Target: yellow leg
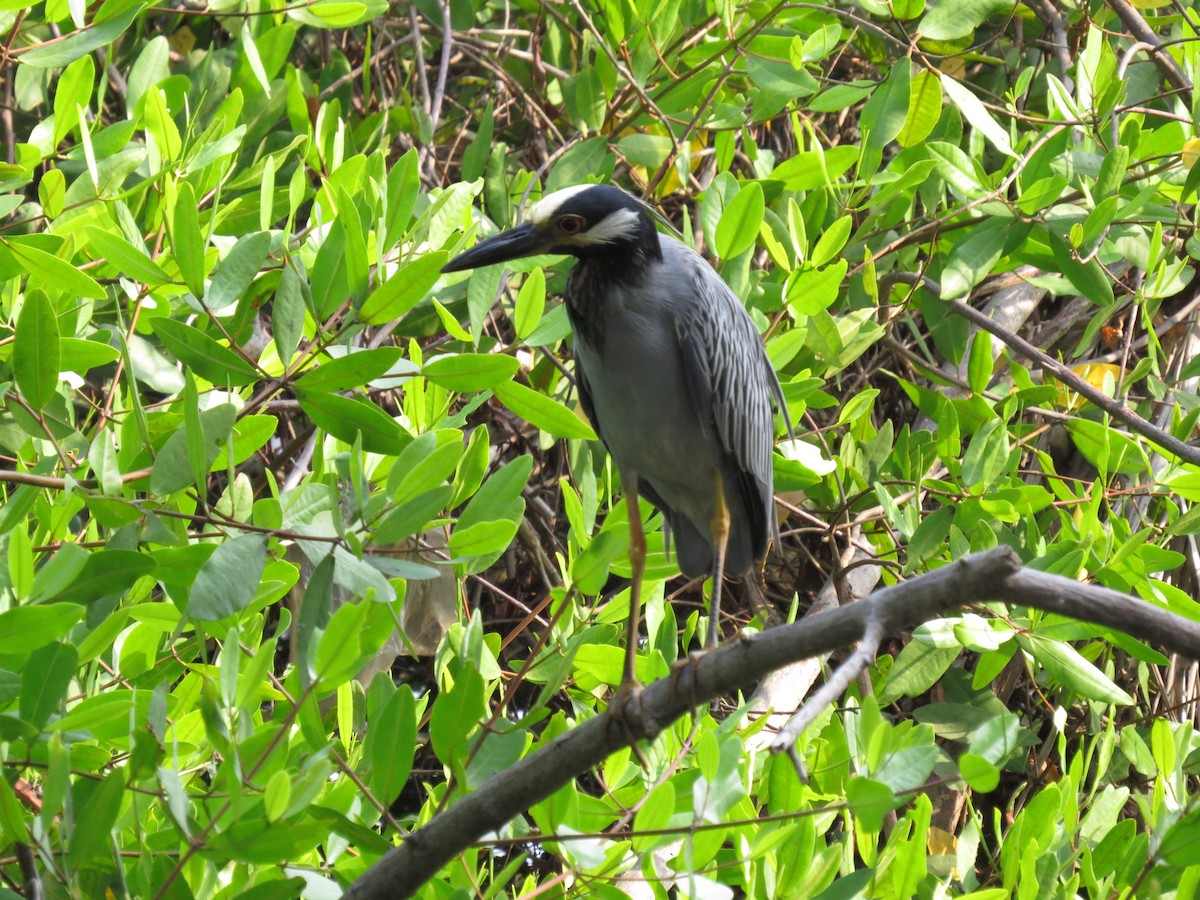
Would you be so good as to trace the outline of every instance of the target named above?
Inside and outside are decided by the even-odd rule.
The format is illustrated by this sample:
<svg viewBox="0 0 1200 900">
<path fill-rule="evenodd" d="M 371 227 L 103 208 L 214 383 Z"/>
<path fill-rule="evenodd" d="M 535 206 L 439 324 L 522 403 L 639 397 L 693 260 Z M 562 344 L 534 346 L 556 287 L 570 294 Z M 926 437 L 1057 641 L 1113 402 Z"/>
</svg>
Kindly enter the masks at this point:
<svg viewBox="0 0 1200 900">
<path fill-rule="evenodd" d="M 623 483 L 629 521 L 630 535 L 629 557 L 632 571 L 632 582 L 630 590 L 630 607 L 627 631 L 627 641 L 623 683 L 627 685 L 637 684 L 636 661 L 639 638 L 641 590 L 646 554 L 646 543 L 640 515 L 637 478 L 634 474 L 626 478 L 623 472 Z"/>
<path fill-rule="evenodd" d="M 712 577 L 710 619 L 706 648 L 712 648 L 718 646 L 720 634 L 720 608 L 726 550 L 730 528 L 731 518 L 725 497 L 722 477 L 718 471 L 716 481 L 716 511 L 710 524 L 715 552 L 715 561 Z"/>
</svg>

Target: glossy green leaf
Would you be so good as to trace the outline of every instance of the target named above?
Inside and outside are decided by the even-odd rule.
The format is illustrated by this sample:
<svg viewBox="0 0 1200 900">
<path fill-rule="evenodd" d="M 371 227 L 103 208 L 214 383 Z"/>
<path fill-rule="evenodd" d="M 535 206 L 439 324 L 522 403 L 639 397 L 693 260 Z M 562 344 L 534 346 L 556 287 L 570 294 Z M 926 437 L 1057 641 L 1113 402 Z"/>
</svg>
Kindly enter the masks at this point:
<svg viewBox="0 0 1200 900">
<path fill-rule="evenodd" d="M 716 228 L 716 253 L 723 259 L 729 259 L 744 252 L 754 245 L 765 211 L 765 204 L 762 186 L 756 182 L 750 182 L 742 187 L 735 197 L 726 204 Z"/>
<path fill-rule="evenodd" d="M 430 725 L 430 737 L 433 748 L 439 759 L 448 764 L 461 760 L 465 752 L 468 735 L 474 730 L 484 713 L 484 683 L 478 671 L 471 668 L 463 668 L 449 690 L 439 693 L 433 704 Z"/>
<path fill-rule="evenodd" d="M 150 483 L 150 490 L 161 497 L 184 488 L 194 483 L 189 454 L 187 430 L 180 429 L 172 433 L 160 451 L 154 463 Z M 222 404 L 201 413 L 200 421 L 204 442 L 204 467 L 209 470 L 231 435 L 236 412 L 231 404 Z"/>
<path fill-rule="evenodd" d="M 1134 701 L 1132 697 L 1068 644 L 1032 633 L 1025 637 L 1018 636 L 1018 640 L 1048 673 L 1075 692 L 1088 699 L 1119 705 L 1132 705 Z"/>
<path fill-rule="evenodd" d="M 200 330 L 175 319 L 161 317 L 153 320 L 155 332 L 169 351 L 178 359 L 197 374 L 217 386 L 249 384 L 257 380 L 259 375 L 255 368 L 242 357 Z"/>
<path fill-rule="evenodd" d="M 54 144 L 59 144 L 79 123 L 79 109 L 87 110 L 90 105 L 95 82 L 95 65 L 90 55 L 84 55 L 70 64 L 60 75 L 56 86 L 54 98 Z"/>
<path fill-rule="evenodd" d="M 48 41 L 34 47 L 19 56 L 21 64 L 41 68 L 60 68 L 113 41 L 126 30 L 141 10 L 141 4 L 131 4 L 117 14 L 67 35 L 61 39 Z"/>
<path fill-rule="evenodd" d="M 60 341 L 57 314 L 54 305 L 40 290 L 27 291 L 18 319 L 12 353 L 13 372 L 18 387 L 28 403 L 35 409 L 43 409 L 59 391 Z"/>
<path fill-rule="evenodd" d="M 544 273 L 538 266 L 530 272 L 522 285 L 517 297 L 514 314 L 514 327 L 519 338 L 524 339 L 528 337 L 541 321 L 545 305 L 546 290 Z"/>
<path fill-rule="evenodd" d="M 64 590 L 48 597 L 62 602 L 84 604 L 123 593 L 140 578 L 153 572 L 156 566 L 152 558 L 145 554 L 122 549 L 104 549 L 91 552 L 71 585 Z"/>
<path fill-rule="evenodd" d="M 444 355 L 430 360 L 423 366 L 422 373 L 431 381 L 447 389 L 466 392 L 486 390 L 510 379 L 519 369 L 519 363 L 514 357 L 496 354 L 475 354 L 465 353 Z"/>
<path fill-rule="evenodd" d="M 290 361 L 298 346 L 303 332 L 306 313 L 299 274 L 291 263 L 284 265 L 272 308 L 272 328 L 279 357 L 286 363 Z"/>
<path fill-rule="evenodd" d="M 155 286 L 169 284 L 172 280 L 155 261 L 151 259 L 141 250 L 135 247 L 122 236 L 101 228 L 93 228 L 88 233 L 88 242 L 98 258 L 102 257 L 124 277 L 129 277 L 148 285 Z"/>
<path fill-rule="evenodd" d="M 122 801 L 125 788 L 125 768 L 116 768 L 109 772 L 76 813 L 68 845 L 67 862 L 74 869 L 78 870 L 86 864 L 110 855 L 113 844 L 112 830 L 122 809 Z"/>
<path fill-rule="evenodd" d="M 301 407 L 319 427 L 345 443 L 353 445 L 360 434 L 363 448 L 373 453 L 396 454 L 403 448 L 402 431 L 399 425 L 384 411 L 369 401 L 358 397 L 346 397 L 335 394 L 297 392 Z"/>
<path fill-rule="evenodd" d="M 941 283 L 943 300 L 958 299 L 965 296 L 976 286 L 989 276 L 1002 254 L 1011 224 L 1010 220 L 992 219 L 976 228 L 963 240 L 954 246 L 942 275 Z"/>
<path fill-rule="evenodd" d="M 386 324 L 402 317 L 420 302 L 439 279 L 441 267 L 447 262 L 448 254 L 444 251 L 436 251 L 419 257 L 398 269 L 366 298 L 359 312 L 361 320 L 368 324 Z"/>
<path fill-rule="evenodd" d="M 194 296 L 203 298 L 207 271 L 205 260 L 205 241 L 200 229 L 199 216 L 196 197 L 190 183 L 184 182 L 179 185 L 171 234 L 174 257 L 185 283 Z"/>
<path fill-rule="evenodd" d="M 897 142 L 904 147 L 917 146 L 930 135 L 942 114 L 942 90 L 938 75 L 923 69 L 913 76 L 910 86 L 909 104 L 904 124 L 896 138 Z"/>
<path fill-rule="evenodd" d="M 891 789 L 880 782 L 864 777 L 850 779 L 846 789 L 846 800 L 850 808 L 865 830 L 872 833 L 882 830 L 884 819 L 895 805 L 895 797 Z"/>
<path fill-rule="evenodd" d="M 107 295 L 104 289 L 89 275 L 55 255 L 28 244 L 12 241 L 7 245 L 18 264 L 38 283 L 70 294 L 93 299 L 104 299 Z"/>
<path fill-rule="evenodd" d="M 495 395 L 505 406 L 530 423 L 556 437 L 571 439 L 595 440 L 596 436 L 590 425 L 565 406 L 553 399 L 516 382 L 502 382 L 493 388 Z"/>
<path fill-rule="evenodd" d="M 961 0 L 953 3 L 939 3 L 932 7 L 919 22 L 917 29 L 922 37 L 939 41 L 951 41 L 971 35 L 975 29 L 991 16 L 1010 12 L 1013 6 L 1007 0 Z"/>
<path fill-rule="evenodd" d="M 144 97 L 143 112 L 146 130 L 164 159 L 170 161 L 178 159 L 182 148 L 182 141 L 177 127 L 168 110 L 165 95 L 155 86 L 150 86 Z"/>
<path fill-rule="evenodd" d="M 0 613 L 0 652 L 7 654 L 24 654 L 65 636 L 68 631 L 84 614 L 84 608 L 76 603 L 54 603 L 34 606 L 22 606 Z"/>
<path fill-rule="evenodd" d="M 202 621 L 211 621 L 234 615 L 242 610 L 254 599 L 266 563 L 266 541 L 260 534 L 243 534 L 222 543 L 202 565 L 191 588 L 186 612 L 190 618 Z"/>
<path fill-rule="evenodd" d="M 265 232 L 257 232 L 241 237 L 214 271 L 205 298 L 206 306 L 215 311 L 220 311 L 235 304 L 243 295 L 266 261 L 271 244 L 271 235 Z"/>
<path fill-rule="evenodd" d="M 318 366 L 305 373 L 296 383 L 297 390 L 310 393 L 342 391 L 364 386 L 388 372 L 401 358 L 400 348 L 384 347 L 375 349 L 355 351 L 340 357 L 324 361 Z"/>
<path fill-rule="evenodd" d="M 34 651 L 23 667 L 21 677 L 20 717 L 38 728 L 46 723 L 52 713 L 65 702 L 68 687 L 78 664 L 78 654 L 74 647 L 66 643 L 52 642 Z"/>
</svg>

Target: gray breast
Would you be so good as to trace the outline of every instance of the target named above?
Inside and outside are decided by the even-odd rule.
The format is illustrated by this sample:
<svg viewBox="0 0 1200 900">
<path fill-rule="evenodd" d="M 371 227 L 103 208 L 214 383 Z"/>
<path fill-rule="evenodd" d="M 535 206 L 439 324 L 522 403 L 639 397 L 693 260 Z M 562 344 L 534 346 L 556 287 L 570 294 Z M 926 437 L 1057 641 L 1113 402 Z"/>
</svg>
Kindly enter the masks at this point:
<svg viewBox="0 0 1200 900">
<path fill-rule="evenodd" d="M 664 238 L 664 261 L 643 267 L 639 279 L 615 278 L 600 259 L 581 261 L 573 272 L 568 292 L 575 337 L 576 366 L 583 374 L 597 428 L 624 479 L 636 474 L 644 494 L 665 513 L 673 530 L 681 569 L 691 578 L 710 570 L 713 550 L 709 527 L 716 514 L 715 489 L 717 472 L 722 472 L 735 530 L 730 535 L 726 572 L 737 575 L 748 571 L 759 552 L 749 529 L 736 527 L 750 516 L 735 485 L 739 476 L 720 444 L 715 424 L 699 417 L 680 350 L 679 322 L 691 307 L 706 301 L 695 291 L 693 280 L 683 268 L 690 251 Z"/>
</svg>

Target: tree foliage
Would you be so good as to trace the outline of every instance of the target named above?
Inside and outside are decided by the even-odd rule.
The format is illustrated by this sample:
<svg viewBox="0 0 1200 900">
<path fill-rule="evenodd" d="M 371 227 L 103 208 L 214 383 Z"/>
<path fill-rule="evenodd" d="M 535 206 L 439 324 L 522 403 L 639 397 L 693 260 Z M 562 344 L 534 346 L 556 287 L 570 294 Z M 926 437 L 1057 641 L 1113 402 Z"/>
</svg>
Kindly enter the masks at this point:
<svg viewBox="0 0 1200 900">
<path fill-rule="evenodd" d="M 734 603 L 726 636 L 801 615 L 826 582 L 845 591 L 857 567 L 892 583 L 1002 545 L 1034 568 L 1113 589 L 1198 621 L 1197 324 L 1193 95 L 1200 3 L 905 0 L 797 3 L 649 0 L 176 3 L 51 1 L 30 7 L 0 2 L 0 131 L 0 488 L 0 895 L 332 898 L 446 806 L 604 709 L 620 676 L 628 597 L 627 524 L 614 471 L 576 405 L 562 292 L 567 266 L 549 257 L 443 277 L 445 260 L 552 189 L 609 178 L 650 198 L 716 265 L 759 324 L 800 434 L 775 457 L 784 538 L 766 565 L 766 604 Z M 1121 632 L 1008 603 L 979 605 L 890 638 L 875 667 L 803 733 L 797 750 L 812 778 L 762 748 L 770 719 L 748 687 L 561 788 L 445 867 L 421 896 L 681 894 L 688 897 L 1191 896 L 1198 884 L 1194 668 Z M 703 632 L 703 593 L 680 579 L 651 509 L 642 679 L 664 678 Z"/>
</svg>

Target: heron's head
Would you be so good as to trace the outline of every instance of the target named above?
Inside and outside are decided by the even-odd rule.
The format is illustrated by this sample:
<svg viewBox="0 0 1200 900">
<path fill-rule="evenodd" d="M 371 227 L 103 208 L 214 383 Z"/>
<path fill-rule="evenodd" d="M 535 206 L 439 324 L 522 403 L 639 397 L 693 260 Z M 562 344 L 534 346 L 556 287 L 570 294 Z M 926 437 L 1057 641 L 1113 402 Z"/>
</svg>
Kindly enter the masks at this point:
<svg viewBox="0 0 1200 900">
<path fill-rule="evenodd" d="M 549 253 L 568 254 L 583 258 L 605 256 L 616 259 L 627 255 L 629 261 L 662 258 L 654 223 L 641 201 L 615 186 L 590 184 L 562 189 L 546 196 L 532 206 L 523 224 L 483 241 L 448 262 L 441 271 L 454 272 L 504 262 L 523 257 Z"/>
</svg>

